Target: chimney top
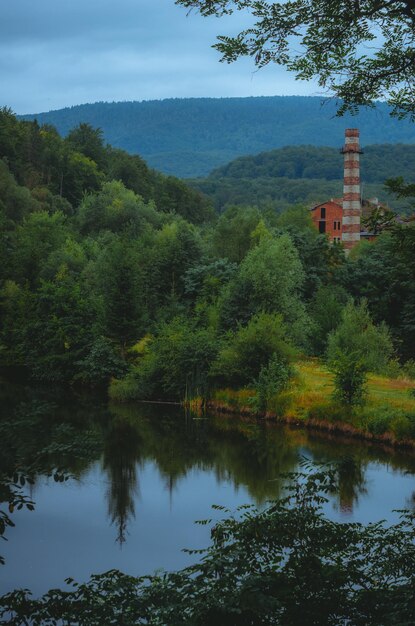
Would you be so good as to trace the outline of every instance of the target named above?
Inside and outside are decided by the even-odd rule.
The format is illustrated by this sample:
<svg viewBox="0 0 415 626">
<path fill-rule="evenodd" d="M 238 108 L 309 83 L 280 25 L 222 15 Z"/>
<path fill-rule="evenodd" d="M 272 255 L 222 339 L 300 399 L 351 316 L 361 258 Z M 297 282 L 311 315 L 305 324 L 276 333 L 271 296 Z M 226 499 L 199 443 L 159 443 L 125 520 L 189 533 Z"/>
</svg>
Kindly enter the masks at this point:
<svg viewBox="0 0 415 626">
<path fill-rule="evenodd" d="M 359 129 L 355 129 L 346 129 L 345 132 L 345 136 L 348 137 L 359 137 Z"/>
</svg>

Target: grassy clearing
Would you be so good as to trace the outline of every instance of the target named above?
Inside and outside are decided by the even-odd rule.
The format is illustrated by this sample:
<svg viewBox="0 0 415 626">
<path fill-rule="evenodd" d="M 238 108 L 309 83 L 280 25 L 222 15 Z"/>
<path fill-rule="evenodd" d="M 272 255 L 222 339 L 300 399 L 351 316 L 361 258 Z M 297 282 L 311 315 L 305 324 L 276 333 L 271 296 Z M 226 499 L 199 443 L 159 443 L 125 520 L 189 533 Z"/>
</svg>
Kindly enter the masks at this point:
<svg viewBox="0 0 415 626">
<path fill-rule="evenodd" d="M 385 439 L 391 441 L 404 441 L 415 440 L 415 381 L 401 378 L 389 378 L 371 374 L 368 379 L 366 400 L 363 406 L 352 409 L 341 405 L 333 399 L 333 376 L 322 363 L 314 358 L 296 363 L 297 375 L 290 388 L 271 400 L 267 407 L 266 417 L 274 417 L 291 421 L 318 424 L 342 430 L 356 430 L 368 437 Z M 255 392 L 251 389 L 234 390 L 225 389 L 215 392 L 212 400 L 215 407 L 242 413 L 254 413 L 252 408 Z"/>
</svg>

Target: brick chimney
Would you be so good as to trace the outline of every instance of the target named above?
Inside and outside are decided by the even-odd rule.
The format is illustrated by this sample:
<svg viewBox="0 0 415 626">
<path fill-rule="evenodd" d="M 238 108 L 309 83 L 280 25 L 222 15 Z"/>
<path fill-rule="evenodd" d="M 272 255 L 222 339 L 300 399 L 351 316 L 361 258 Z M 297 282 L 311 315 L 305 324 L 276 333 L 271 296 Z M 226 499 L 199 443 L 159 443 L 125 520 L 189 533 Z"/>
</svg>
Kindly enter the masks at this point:
<svg viewBox="0 0 415 626">
<path fill-rule="evenodd" d="M 360 178 L 360 155 L 362 152 L 359 145 L 359 129 L 346 129 L 345 134 L 345 144 L 342 150 L 344 157 L 344 174 L 343 197 L 342 238 L 343 245 L 347 254 L 360 240 L 361 197 Z"/>
</svg>

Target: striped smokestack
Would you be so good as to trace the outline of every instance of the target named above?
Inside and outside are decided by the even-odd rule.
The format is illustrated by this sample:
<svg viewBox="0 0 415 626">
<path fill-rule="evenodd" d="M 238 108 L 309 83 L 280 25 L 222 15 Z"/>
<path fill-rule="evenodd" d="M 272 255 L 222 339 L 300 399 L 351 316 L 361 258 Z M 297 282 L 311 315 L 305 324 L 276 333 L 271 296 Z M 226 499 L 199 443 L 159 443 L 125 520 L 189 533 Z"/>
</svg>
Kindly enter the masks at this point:
<svg viewBox="0 0 415 626">
<path fill-rule="evenodd" d="M 346 253 L 360 241 L 361 194 L 360 183 L 360 156 L 361 152 L 359 144 L 359 129 L 346 129 L 345 134 L 345 145 L 341 152 L 344 154 L 344 175 L 343 198 L 342 239 Z"/>
</svg>

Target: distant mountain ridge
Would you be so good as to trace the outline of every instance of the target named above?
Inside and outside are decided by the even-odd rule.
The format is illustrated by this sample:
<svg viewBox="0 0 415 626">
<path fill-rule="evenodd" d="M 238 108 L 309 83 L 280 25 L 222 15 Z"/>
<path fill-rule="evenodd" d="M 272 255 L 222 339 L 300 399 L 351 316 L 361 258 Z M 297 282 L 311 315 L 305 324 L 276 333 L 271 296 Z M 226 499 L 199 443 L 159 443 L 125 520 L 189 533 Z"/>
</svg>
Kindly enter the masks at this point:
<svg viewBox="0 0 415 626">
<path fill-rule="evenodd" d="M 305 145 L 341 147 L 345 127 L 360 127 L 362 145 L 393 143 L 415 143 L 415 124 L 390 118 L 387 104 L 378 103 L 375 109 L 362 109 L 357 116 L 335 117 L 335 103 L 329 100 L 323 104 L 321 98 L 297 96 L 273 96 L 267 97 L 233 98 L 200 98 L 170 99 L 158 101 L 99 103 L 81 105 L 54 111 L 20 116 L 21 119 L 37 119 L 40 124 L 53 124 L 63 136 L 81 122 L 86 122 L 103 130 L 106 141 L 115 146 L 140 155 L 153 167 L 166 173 L 186 178 L 201 177 L 239 156 L 254 154 L 287 146 Z"/>
<path fill-rule="evenodd" d="M 327 147 L 305 146 L 290 146 L 251 156 L 239 157 L 227 164 L 216 169 L 207 177 L 189 181 L 195 188 L 210 197 L 218 211 L 222 211 L 229 205 L 252 205 L 264 207 L 271 207 L 279 211 L 293 204 L 299 203 L 308 206 L 322 202 L 331 197 L 341 197 L 343 192 L 343 157 L 338 149 Z M 365 198 L 376 197 L 389 204 L 394 209 L 407 214 L 413 212 L 413 204 L 410 199 L 399 199 L 386 191 L 384 184 L 386 179 L 401 176 L 409 182 L 415 179 L 415 144 L 383 144 L 366 146 L 361 161 L 362 194 Z"/>
</svg>

